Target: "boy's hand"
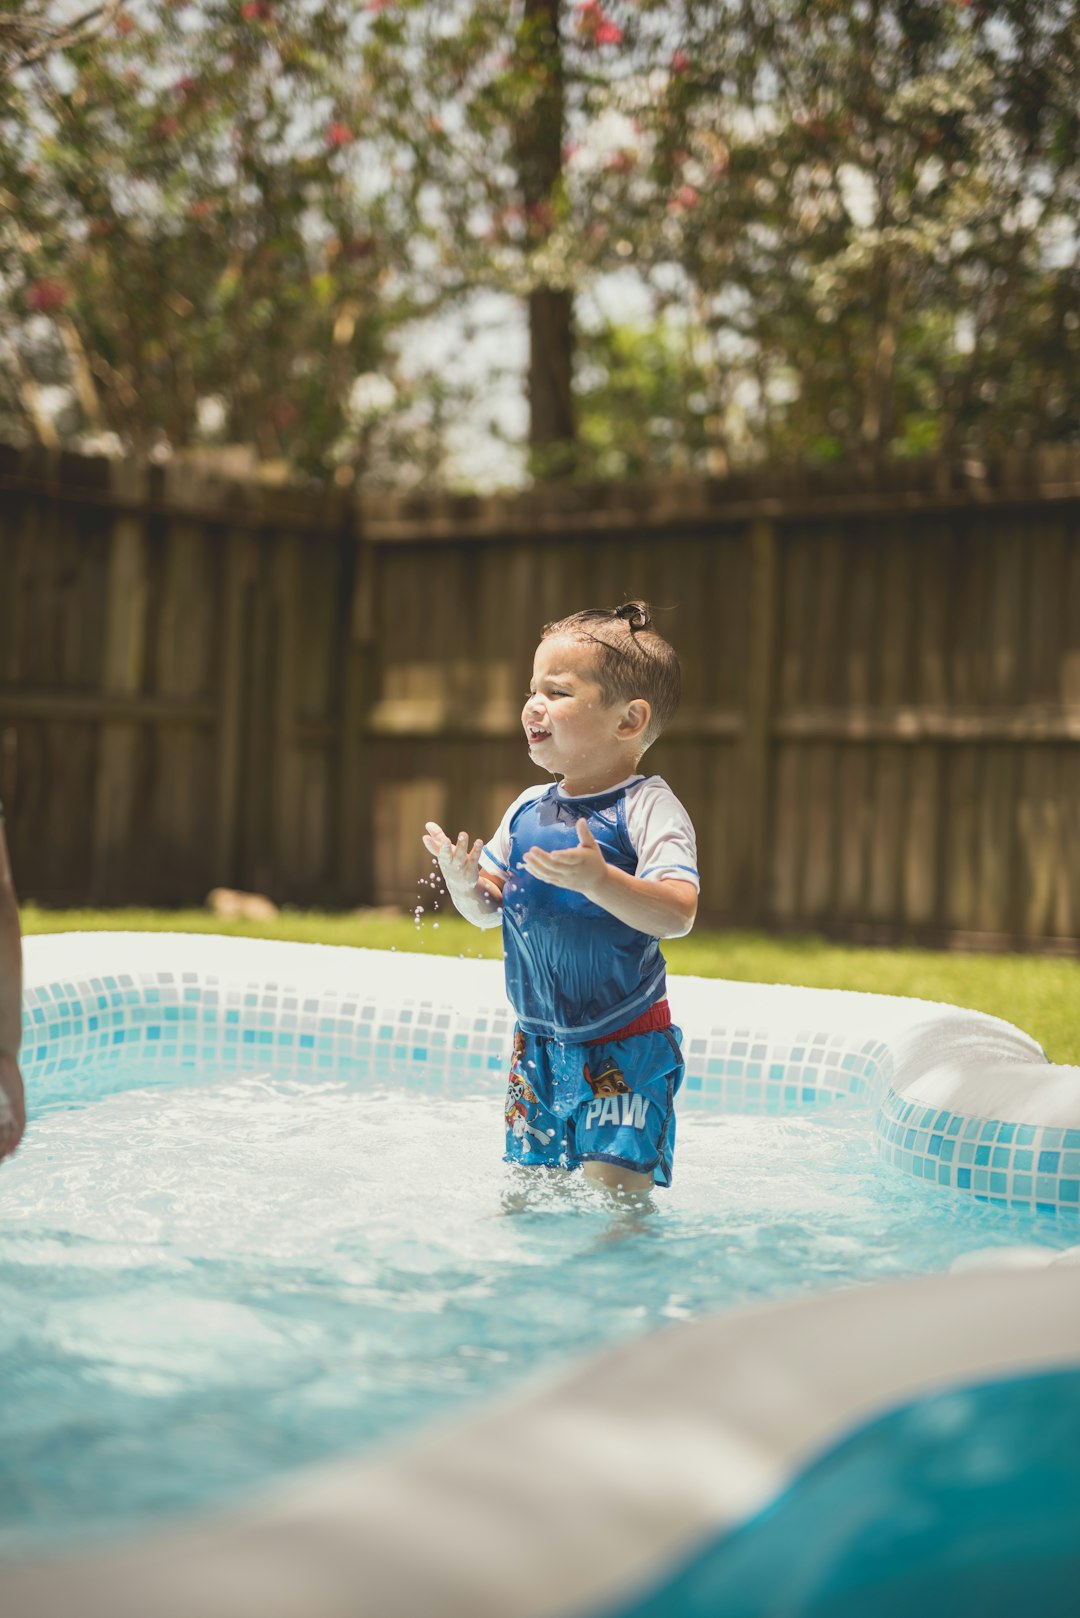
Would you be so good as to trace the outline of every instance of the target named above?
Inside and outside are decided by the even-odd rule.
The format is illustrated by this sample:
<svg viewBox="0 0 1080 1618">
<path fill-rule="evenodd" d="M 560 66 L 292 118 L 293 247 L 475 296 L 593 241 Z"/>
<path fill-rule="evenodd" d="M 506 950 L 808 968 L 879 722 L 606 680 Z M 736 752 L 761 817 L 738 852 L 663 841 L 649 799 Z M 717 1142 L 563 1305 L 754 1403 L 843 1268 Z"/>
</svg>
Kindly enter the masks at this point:
<svg viewBox="0 0 1080 1618">
<path fill-rule="evenodd" d="M 561 850 L 530 849 L 523 855 L 523 862 L 531 876 L 561 888 L 581 893 L 588 897 L 594 897 L 606 883 L 609 868 L 585 819 L 579 818 L 576 825 L 580 847 Z"/>
<path fill-rule="evenodd" d="M 0 1161 L 16 1150 L 25 1128 L 25 1103 L 22 1080 L 15 1058 L 0 1052 Z"/>
<path fill-rule="evenodd" d="M 426 834 L 422 840 L 426 848 L 437 858 L 442 876 L 451 895 L 469 896 L 476 892 L 480 876 L 479 857 L 484 845 L 482 839 L 477 839 L 470 849 L 466 832 L 461 832 L 455 845 L 435 822 L 426 822 Z"/>
</svg>

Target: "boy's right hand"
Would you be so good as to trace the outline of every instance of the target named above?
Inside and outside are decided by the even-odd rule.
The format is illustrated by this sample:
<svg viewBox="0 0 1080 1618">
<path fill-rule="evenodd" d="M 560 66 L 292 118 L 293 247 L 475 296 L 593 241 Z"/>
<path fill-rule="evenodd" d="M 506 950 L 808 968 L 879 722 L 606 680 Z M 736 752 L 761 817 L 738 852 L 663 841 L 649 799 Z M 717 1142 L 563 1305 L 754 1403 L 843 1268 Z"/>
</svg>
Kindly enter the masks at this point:
<svg viewBox="0 0 1080 1618">
<path fill-rule="evenodd" d="M 484 845 L 483 840 L 478 838 L 470 849 L 467 834 L 461 831 L 455 844 L 435 822 L 427 822 L 423 842 L 425 847 L 437 858 L 441 873 L 451 894 L 464 897 L 474 894 L 478 886 L 480 874 L 479 857 Z"/>
</svg>

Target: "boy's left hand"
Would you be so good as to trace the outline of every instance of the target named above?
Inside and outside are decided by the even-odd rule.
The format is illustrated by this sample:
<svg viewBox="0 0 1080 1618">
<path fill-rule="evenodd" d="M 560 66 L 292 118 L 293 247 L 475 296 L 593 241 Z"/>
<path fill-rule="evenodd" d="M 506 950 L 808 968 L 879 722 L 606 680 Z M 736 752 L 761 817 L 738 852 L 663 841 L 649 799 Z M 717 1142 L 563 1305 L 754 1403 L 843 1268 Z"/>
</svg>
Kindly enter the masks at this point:
<svg viewBox="0 0 1080 1618">
<path fill-rule="evenodd" d="M 528 849 L 523 856 L 523 863 L 531 876 L 566 890 L 576 891 L 588 897 L 594 897 L 607 881 L 608 866 L 585 819 L 579 818 L 576 825 L 580 847 L 561 850 Z"/>
</svg>

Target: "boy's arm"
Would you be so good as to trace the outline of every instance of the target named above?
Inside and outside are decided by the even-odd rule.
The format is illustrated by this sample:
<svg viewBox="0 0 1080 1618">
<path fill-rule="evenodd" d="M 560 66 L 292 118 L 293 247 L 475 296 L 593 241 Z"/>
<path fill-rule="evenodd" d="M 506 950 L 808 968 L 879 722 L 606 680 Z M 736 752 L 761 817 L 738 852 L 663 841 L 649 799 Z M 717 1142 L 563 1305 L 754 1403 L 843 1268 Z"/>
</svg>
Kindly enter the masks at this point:
<svg viewBox="0 0 1080 1618">
<path fill-rule="evenodd" d="M 436 823 L 428 821 L 423 841 L 426 848 L 436 857 L 449 894 L 459 913 L 479 928 L 485 929 L 501 924 L 503 879 L 479 870 L 479 857 L 484 845 L 482 839 L 477 839 L 470 850 L 467 835 L 462 831 L 455 845 Z"/>
<path fill-rule="evenodd" d="M 687 935 L 695 924 L 699 895 L 693 883 L 671 878 L 653 879 L 636 877 L 605 862 L 605 876 L 596 889 L 588 894 L 592 901 L 636 930 L 661 938 L 673 938 Z"/>
</svg>

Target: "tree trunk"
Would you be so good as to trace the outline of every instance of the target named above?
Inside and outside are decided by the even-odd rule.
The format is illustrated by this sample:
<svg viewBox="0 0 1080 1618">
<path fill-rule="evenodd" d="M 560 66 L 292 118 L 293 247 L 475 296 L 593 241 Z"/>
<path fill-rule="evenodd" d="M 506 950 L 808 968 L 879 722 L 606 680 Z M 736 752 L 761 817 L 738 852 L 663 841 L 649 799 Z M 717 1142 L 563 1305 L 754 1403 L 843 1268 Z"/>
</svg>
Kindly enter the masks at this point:
<svg viewBox="0 0 1080 1618">
<path fill-rule="evenodd" d="M 537 248 L 552 231 L 561 190 L 565 112 L 564 73 L 560 34 L 561 0 L 526 0 L 518 41 L 519 59 L 538 87 L 519 125 L 516 138 L 518 172 L 530 248 Z M 528 385 L 530 412 L 530 444 L 534 474 L 542 478 L 564 477 L 573 470 L 577 452 L 572 380 L 573 344 L 573 297 L 568 289 L 540 286 L 529 293 L 530 355 Z"/>
<path fill-rule="evenodd" d="M 571 292 L 538 287 L 529 296 L 530 361 L 529 365 L 530 445 L 542 451 L 551 446 L 565 445 L 571 452 L 575 438 L 574 408 L 571 388 L 573 352 L 573 305 Z"/>
</svg>

